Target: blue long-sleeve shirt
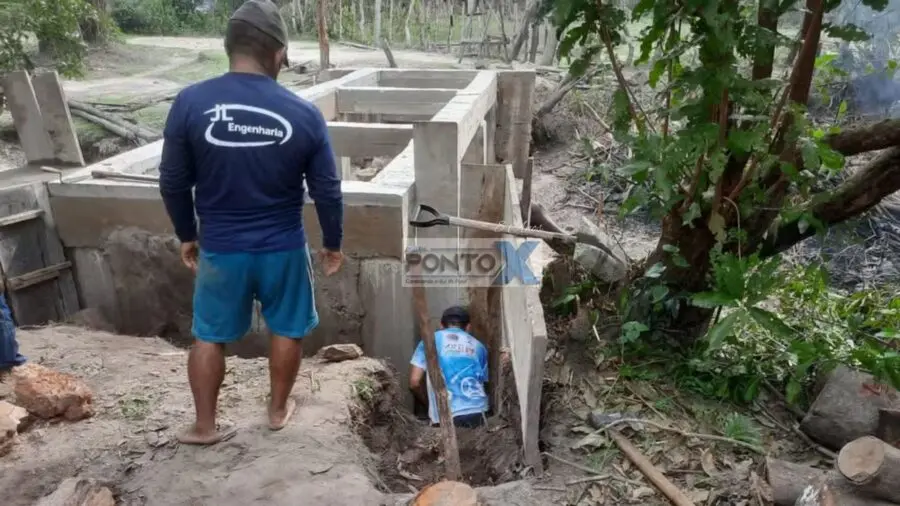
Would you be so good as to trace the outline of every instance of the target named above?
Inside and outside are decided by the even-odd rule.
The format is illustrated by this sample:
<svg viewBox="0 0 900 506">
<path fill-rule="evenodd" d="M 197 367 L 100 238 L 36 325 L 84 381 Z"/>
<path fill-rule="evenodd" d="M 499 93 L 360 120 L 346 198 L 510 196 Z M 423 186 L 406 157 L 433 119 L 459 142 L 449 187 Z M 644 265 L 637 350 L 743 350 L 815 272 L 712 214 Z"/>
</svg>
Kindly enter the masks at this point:
<svg viewBox="0 0 900 506">
<path fill-rule="evenodd" d="M 325 249 L 340 249 L 343 230 L 343 206 L 341 189 L 324 117 L 314 105 L 300 98 L 267 76 L 241 73 L 228 73 L 222 76 L 198 83 L 182 90 L 175 99 L 166 121 L 160 173 L 160 191 L 177 236 L 182 242 L 198 240 L 202 249 L 214 252 L 260 252 L 281 251 L 303 247 L 306 243 L 301 214 L 304 200 L 304 181 L 315 204 Z"/>
</svg>

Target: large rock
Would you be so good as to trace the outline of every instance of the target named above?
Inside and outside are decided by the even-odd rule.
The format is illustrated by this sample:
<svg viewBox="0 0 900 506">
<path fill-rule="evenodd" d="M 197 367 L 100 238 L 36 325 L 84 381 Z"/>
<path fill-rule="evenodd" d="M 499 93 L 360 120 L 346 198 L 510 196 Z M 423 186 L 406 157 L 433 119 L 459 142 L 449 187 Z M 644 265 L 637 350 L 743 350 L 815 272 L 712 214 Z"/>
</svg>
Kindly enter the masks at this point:
<svg viewBox="0 0 900 506">
<path fill-rule="evenodd" d="M 38 418 L 49 419 L 60 417 L 70 421 L 80 420 L 92 416 L 94 412 L 92 401 L 92 392 L 82 380 L 71 375 L 53 370 L 37 364 L 29 363 L 13 369 L 11 376 L 13 381 L 16 403 Z"/>
<path fill-rule="evenodd" d="M 356 359 L 363 356 L 363 351 L 357 344 L 334 344 L 322 348 L 318 354 L 323 360 L 330 362 L 339 362 Z"/>
<path fill-rule="evenodd" d="M 463 483 L 451 481 L 443 481 L 438 483 L 428 486 L 420 491 L 413 500 L 411 506 L 479 506 L 477 494 L 473 488 Z"/>
<path fill-rule="evenodd" d="M 62 482 L 59 486 L 52 494 L 41 499 L 35 506 L 115 506 L 115 502 L 114 497 L 110 489 L 100 485 L 94 480 L 79 478 L 68 478 Z"/>
</svg>

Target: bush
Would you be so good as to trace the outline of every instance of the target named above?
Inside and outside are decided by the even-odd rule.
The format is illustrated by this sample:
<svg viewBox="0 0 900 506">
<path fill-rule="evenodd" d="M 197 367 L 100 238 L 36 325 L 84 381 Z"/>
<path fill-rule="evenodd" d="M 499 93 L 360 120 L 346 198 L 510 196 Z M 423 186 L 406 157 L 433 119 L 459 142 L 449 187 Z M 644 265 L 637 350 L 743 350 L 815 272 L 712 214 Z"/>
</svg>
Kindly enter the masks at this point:
<svg viewBox="0 0 900 506">
<path fill-rule="evenodd" d="M 201 34 L 222 33 L 228 16 L 231 11 L 231 0 L 217 0 L 211 10 L 204 9 L 206 2 L 199 0 L 118 0 L 114 5 L 112 16 L 119 28 L 126 33 L 149 35 L 177 35 L 186 33 Z"/>
</svg>

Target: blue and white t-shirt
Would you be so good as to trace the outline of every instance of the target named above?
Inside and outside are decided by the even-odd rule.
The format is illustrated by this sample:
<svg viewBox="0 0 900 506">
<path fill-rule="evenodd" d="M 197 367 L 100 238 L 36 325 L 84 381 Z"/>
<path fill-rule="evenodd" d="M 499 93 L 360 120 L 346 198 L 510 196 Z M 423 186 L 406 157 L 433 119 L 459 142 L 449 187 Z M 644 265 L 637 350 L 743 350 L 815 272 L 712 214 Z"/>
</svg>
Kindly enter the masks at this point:
<svg viewBox="0 0 900 506">
<path fill-rule="evenodd" d="M 488 358 L 485 346 L 466 332 L 457 327 L 435 331 L 435 343 L 448 394 L 450 407 L 453 417 L 488 412 L 488 401 L 483 384 L 488 381 Z M 429 415 L 432 423 L 439 423 L 438 411 L 430 379 L 426 382 L 429 402 Z M 410 364 L 427 371 L 424 343 L 420 341 L 411 360 Z"/>
</svg>

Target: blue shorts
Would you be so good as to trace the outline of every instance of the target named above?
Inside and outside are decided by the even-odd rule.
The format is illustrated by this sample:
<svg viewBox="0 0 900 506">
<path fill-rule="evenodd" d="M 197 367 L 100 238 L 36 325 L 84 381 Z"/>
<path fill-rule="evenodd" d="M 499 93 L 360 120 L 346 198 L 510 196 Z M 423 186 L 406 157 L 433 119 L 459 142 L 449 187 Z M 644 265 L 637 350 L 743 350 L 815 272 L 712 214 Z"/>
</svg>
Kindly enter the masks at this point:
<svg viewBox="0 0 900 506">
<path fill-rule="evenodd" d="M 267 326 L 275 335 L 299 339 L 309 334 L 319 322 L 314 299 L 314 279 L 308 248 L 294 250 L 262 253 L 216 253 L 200 250 L 193 300 L 193 320 L 192 333 L 200 341 L 225 344 L 237 341 L 245 335 L 251 327 L 254 299 L 258 300 Z"/>
</svg>

